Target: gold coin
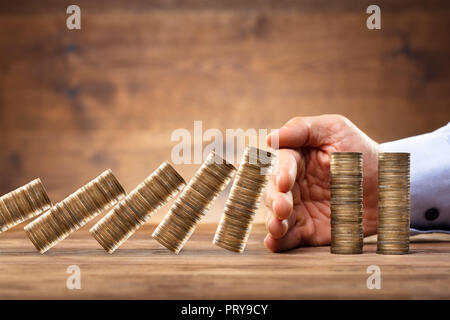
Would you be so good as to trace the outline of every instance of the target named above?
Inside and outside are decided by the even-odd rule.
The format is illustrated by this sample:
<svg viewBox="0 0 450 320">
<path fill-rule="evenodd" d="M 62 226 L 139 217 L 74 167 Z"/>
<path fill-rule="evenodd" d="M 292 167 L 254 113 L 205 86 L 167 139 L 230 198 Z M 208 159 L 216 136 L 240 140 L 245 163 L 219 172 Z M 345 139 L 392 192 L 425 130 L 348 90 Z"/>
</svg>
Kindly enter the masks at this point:
<svg viewBox="0 0 450 320">
<path fill-rule="evenodd" d="M 330 185 L 331 197 L 330 201 L 331 219 L 331 245 L 330 252 L 336 254 L 357 254 L 362 253 L 363 243 L 363 228 L 362 224 L 363 218 L 363 208 L 362 203 L 363 199 L 362 186 L 362 154 L 357 152 L 335 152 L 331 154 L 330 169 Z"/>
<path fill-rule="evenodd" d="M 410 178 L 409 174 L 410 166 L 410 155 L 407 153 L 379 153 L 378 182 L 379 193 L 378 198 L 378 224 L 377 253 L 384 254 L 403 254 L 408 253 L 409 249 L 410 213 Z"/>
<path fill-rule="evenodd" d="M 0 199 L 0 233 L 1 233 L 15 226 L 20 223 L 45 212 L 51 208 L 52 204 L 40 179 L 35 179 L 27 184 L 7 194 L 3 195 Z"/>
<path fill-rule="evenodd" d="M 268 180 L 274 155 L 271 153 L 254 147 L 248 146 L 245 151 L 238 170 L 228 198 L 226 203 L 224 212 L 213 240 L 214 244 L 227 250 L 240 253 L 244 251 L 250 232 L 253 218 L 257 209 L 259 208 L 262 192 Z"/>
<path fill-rule="evenodd" d="M 183 188 L 185 184 L 184 180 L 168 162 L 164 162 L 148 177 L 140 184 L 127 196 L 123 199 L 95 225 L 90 230 L 92 235 L 110 255 L 142 226 L 146 222 L 148 221 L 155 212 L 172 198 Z"/>
<path fill-rule="evenodd" d="M 234 166 L 227 162 L 221 157 L 212 151 L 205 160 L 202 165 L 184 189 L 180 196 L 172 206 L 167 214 L 152 235 L 159 243 L 174 253 L 178 254 L 193 232 L 201 219 L 206 213 L 213 202 L 223 190 L 229 182 L 235 170 Z"/>
<path fill-rule="evenodd" d="M 99 176 L 53 207 L 48 211 L 32 222 L 25 227 L 25 232 L 35 246 L 42 254 L 72 233 L 80 228 L 108 207 L 115 203 L 125 196 L 125 191 L 115 177 L 111 170 L 107 170 Z"/>
</svg>

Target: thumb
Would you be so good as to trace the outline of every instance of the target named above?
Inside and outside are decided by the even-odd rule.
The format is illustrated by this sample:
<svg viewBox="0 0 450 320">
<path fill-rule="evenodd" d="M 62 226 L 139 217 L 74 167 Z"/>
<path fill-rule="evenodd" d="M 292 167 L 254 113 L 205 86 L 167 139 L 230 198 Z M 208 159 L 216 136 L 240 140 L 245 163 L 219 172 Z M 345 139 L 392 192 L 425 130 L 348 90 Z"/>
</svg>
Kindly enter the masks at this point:
<svg viewBox="0 0 450 320">
<path fill-rule="evenodd" d="M 282 148 L 295 148 L 311 146 L 312 147 L 319 147 L 325 144 L 331 143 L 333 139 L 333 131 L 332 129 L 335 125 L 344 121 L 348 121 L 345 117 L 337 115 L 320 115 L 322 116 L 306 117 L 296 117 L 288 121 L 284 126 L 270 134 L 267 139 L 267 142 L 269 146 L 275 149 Z"/>
</svg>

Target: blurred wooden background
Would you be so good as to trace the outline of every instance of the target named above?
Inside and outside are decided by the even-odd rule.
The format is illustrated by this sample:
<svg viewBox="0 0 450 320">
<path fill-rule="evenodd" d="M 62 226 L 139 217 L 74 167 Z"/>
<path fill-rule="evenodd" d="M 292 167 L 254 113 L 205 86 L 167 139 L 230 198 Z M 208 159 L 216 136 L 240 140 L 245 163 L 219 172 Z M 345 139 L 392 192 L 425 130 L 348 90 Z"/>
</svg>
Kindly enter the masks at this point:
<svg viewBox="0 0 450 320">
<path fill-rule="evenodd" d="M 365 9 L 374 1 L 330 1 L 320 0 L 298 1 L 271 0 L 249 1 L 223 1 L 201 0 L 171 1 L 120 0 L 98 1 L 17 0 L 0 2 L 0 194 L 5 193 L 37 177 L 41 177 L 55 203 L 106 169 L 111 167 L 128 192 L 164 161 L 170 158 L 171 148 L 177 143 L 169 141 L 172 131 L 178 128 L 193 129 L 193 120 L 203 120 L 203 128 L 276 128 L 293 116 L 338 113 L 346 115 L 373 138 L 381 142 L 418 134 L 435 129 L 450 121 L 450 43 L 450 1 L 375 1 L 382 9 L 382 30 L 367 30 Z M 74 2 L 81 7 L 82 31 L 69 31 L 66 27 L 66 7 Z M 186 179 L 190 179 L 198 165 L 176 166 Z M 224 196 L 206 220 L 218 222 Z M 151 220 L 155 223 L 165 215 L 166 207 Z"/>
</svg>

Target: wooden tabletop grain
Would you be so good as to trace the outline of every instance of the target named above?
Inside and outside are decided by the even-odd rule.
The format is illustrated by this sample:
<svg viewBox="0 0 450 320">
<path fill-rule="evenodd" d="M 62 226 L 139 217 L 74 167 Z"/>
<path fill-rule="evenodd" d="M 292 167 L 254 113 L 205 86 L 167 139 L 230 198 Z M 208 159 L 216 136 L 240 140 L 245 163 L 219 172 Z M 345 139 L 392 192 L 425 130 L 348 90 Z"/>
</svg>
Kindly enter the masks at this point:
<svg viewBox="0 0 450 320">
<path fill-rule="evenodd" d="M 20 227 L 0 235 L 0 299 L 45 299 L 49 298 L 64 299 L 277 299 L 332 298 L 381 299 L 450 298 L 450 238 L 445 236 L 423 236 L 411 245 L 411 254 L 402 256 L 383 256 L 375 253 L 376 245 L 372 239 L 367 239 L 363 255 L 331 255 L 328 247 L 299 248 L 286 253 L 274 254 L 264 248 L 263 243 L 265 232 L 263 225 L 255 225 L 246 250 L 244 254 L 235 254 L 216 247 L 211 242 L 217 225 L 211 224 L 201 224 L 179 255 L 173 255 L 150 237 L 155 225 L 146 225 L 133 236 L 113 255 L 107 254 L 89 234 L 87 227 L 74 234 L 44 255 L 40 255 L 25 236 Z M 66 288 L 67 268 L 71 265 L 78 265 L 81 271 L 81 290 L 70 290 Z M 369 265 L 378 265 L 381 270 L 381 290 L 367 290 L 366 280 L 370 276 L 366 272 Z"/>
</svg>

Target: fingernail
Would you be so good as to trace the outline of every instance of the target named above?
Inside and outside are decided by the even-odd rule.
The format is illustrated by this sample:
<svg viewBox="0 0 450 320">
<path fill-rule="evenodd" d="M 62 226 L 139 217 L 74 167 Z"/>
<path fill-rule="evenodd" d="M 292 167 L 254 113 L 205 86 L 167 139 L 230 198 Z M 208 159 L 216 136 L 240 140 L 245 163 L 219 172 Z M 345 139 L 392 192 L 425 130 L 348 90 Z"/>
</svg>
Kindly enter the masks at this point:
<svg viewBox="0 0 450 320">
<path fill-rule="evenodd" d="M 280 188 L 281 180 L 281 176 L 280 172 L 277 172 L 276 179 L 275 178 L 276 184 L 276 186 L 277 190 L 281 192 Z"/>
<path fill-rule="evenodd" d="M 284 232 L 286 232 L 288 229 L 288 219 L 284 219 L 283 221 L 282 219 L 282 223 Z"/>
<path fill-rule="evenodd" d="M 279 134 L 279 129 L 276 129 L 269 134 L 267 138 L 267 142 L 270 147 L 276 149 L 279 147 L 279 137 L 278 132 Z"/>
<path fill-rule="evenodd" d="M 280 129 L 274 129 L 276 130 L 272 130 L 269 135 L 270 136 L 274 136 L 272 135 L 278 134 L 279 130 Z"/>
<path fill-rule="evenodd" d="M 275 213 L 276 201 L 277 200 L 273 200 L 272 205 L 272 212 Z"/>
</svg>

